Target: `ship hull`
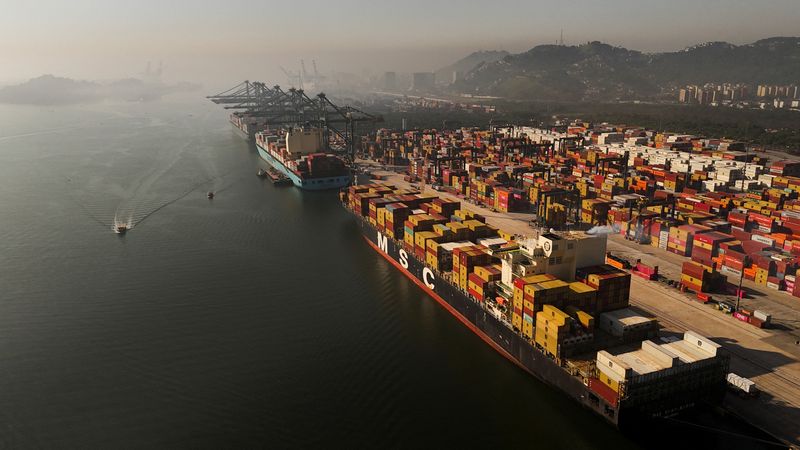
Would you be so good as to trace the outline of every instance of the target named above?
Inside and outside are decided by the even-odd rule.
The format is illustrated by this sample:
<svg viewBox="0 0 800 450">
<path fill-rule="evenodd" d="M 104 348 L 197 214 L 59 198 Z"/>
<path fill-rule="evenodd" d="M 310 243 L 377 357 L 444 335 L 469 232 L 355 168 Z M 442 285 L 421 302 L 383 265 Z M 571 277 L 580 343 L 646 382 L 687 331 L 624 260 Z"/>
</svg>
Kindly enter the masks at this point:
<svg viewBox="0 0 800 450">
<path fill-rule="evenodd" d="M 369 245 L 469 329 L 504 357 L 538 379 L 564 392 L 580 404 L 598 414 L 615 426 L 620 426 L 620 408 L 612 405 L 592 392 L 580 377 L 571 375 L 553 359 L 541 352 L 508 325 L 490 313 L 478 302 L 473 300 L 462 290 L 428 267 L 411 252 L 404 249 L 401 243 L 385 236 L 367 220 L 357 216 L 357 220 Z"/>
<path fill-rule="evenodd" d="M 255 139 L 255 132 L 250 133 L 242 129 L 238 126 L 232 121 L 230 121 L 230 123 L 233 128 L 240 137 L 249 141 L 254 141 Z"/>
<path fill-rule="evenodd" d="M 296 187 L 306 190 L 322 190 L 339 189 L 350 184 L 352 180 L 352 176 L 348 174 L 334 177 L 323 177 L 306 179 L 302 178 L 292 171 L 287 168 L 283 163 L 260 145 L 256 145 L 259 156 L 273 167 L 288 177 Z"/>
</svg>

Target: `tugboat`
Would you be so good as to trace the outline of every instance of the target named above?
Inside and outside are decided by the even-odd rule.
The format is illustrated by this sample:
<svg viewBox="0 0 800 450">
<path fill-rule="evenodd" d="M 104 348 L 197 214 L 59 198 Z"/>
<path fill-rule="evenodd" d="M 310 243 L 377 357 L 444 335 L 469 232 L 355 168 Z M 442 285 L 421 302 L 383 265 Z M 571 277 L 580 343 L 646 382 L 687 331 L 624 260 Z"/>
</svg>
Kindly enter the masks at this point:
<svg viewBox="0 0 800 450">
<path fill-rule="evenodd" d="M 213 199 L 215 195 L 214 192 L 210 191 L 207 194 L 207 198 L 209 199 Z"/>
<path fill-rule="evenodd" d="M 122 235 L 126 233 L 128 229 L 128 228 L 127 224 L 118 224 L 117 226 L 116 224 L 115 231 L 116 233 Z"/>
<path fill-rule="evenodd" d="M 272 181 L 273 185 L 277 186 L 290 185 L 292 184 L 292 180 L 282 173 L 274 168 L 270 168 L 266 173 L 266 176 Z"/>
</svg>

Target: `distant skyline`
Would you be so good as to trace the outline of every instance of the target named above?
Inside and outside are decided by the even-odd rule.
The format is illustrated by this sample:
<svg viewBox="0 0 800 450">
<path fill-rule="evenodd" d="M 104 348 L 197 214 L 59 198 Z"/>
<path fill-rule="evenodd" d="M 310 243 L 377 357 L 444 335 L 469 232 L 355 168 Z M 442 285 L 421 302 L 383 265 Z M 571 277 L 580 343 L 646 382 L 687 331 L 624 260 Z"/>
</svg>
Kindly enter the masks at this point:
<svg viewBox="0 0 800 450">
<path fill-rule="evenodd" d="M 515 54 L 541 44 L 556 43 L 563 28 L 565 45 L 574 45 L 596 40 L 645 52 L 675 51 L 701 42 L 724 41 L 740 45 L 772 36 L 797 36 L 800 10 L 797 0 L 748 1 L 738 0 L 685 0 L 661 1 L 639 0 L 555 2 L 512 0 L 460 3 L 442 0 L 381 2 L 356 0 L 284 2 L 246 0 L 218 1 L 166 1 L 140 0 L 136 2 L 89 0 L 59 1 L 46 0 L 29 2 L 6 2 L 0 18 L 0 83 L 20 81 L 46 73 L 82 79 L 104 79 L 132 76 L 142 72 L 148 61 L 164 61 L 167 78 L 196 81 L 213 85 L 247 78 L 284 80 L 279 64 L 296 71 L 301 57 L 308 63 L 315 59 L 321 71 L 375 72 L 436 70 L 476 50 L 505 50 Z"/>
</svg>

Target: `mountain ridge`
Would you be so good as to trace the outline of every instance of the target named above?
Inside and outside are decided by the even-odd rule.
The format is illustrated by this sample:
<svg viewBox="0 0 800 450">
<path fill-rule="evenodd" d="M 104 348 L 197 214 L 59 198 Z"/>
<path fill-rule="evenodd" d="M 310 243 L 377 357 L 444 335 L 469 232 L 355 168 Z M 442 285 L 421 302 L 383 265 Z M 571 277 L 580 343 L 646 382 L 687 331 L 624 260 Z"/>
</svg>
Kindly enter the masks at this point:
<svg viewBox="0 0 800 450">
<path fill-rule="evenodd" d="M 543 100 L 570 101 L 650 100 L 665 95 L 681 85 L 714 82 L 726 82 L 756 84 L 762 83 L 787 84 L 800 82 L 800 37 L 770 37 L 748 44 L 738 45 L 717 41 L 702 43 L 673 52 L 647 53 L 596 41 L 570 46 L 547 44 L 536 46 L 524 52 L 505 55 L 492 61 L 473 63 L 481 58 L 474 53 L 440 70 L 473 65 L 448 89 L 454 92 L 517 98 L 532 97 Z"/>
</svg>

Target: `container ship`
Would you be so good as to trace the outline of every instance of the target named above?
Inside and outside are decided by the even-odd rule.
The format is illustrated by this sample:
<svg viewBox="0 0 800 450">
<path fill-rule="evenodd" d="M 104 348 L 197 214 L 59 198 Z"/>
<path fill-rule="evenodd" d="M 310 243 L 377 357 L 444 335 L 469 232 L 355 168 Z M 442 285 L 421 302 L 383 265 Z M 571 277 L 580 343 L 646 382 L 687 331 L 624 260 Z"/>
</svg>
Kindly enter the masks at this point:
<svg viewBox="0 0 800 450">
<path fill-rule="evenodd" d="M 306 190 L 316 190 L 339 189 L 351 183 L 353 177 L 350 169 L 342 159 L 336 155 L 323 153 L 323 130 L 316 128 L 309 129 L 291 128 L 287 130 L 275 132 L 267 130 L 255 133 L 255 140 L 257 149 L 260 156 L 273 167 L 289 178 L 296 187 Z"/>
<path fill-rule="evenodd" d="M 658 321 L 628 306 L 631 273 L 605 264 L 606 236 L 581 232 L 543 233 L 534 238 L 518 238 L 487 224 L 484 218 L 461 207 L 460 203 L 385 184 L 354 185 L 339 192 L 342 203 L 355 217 L 366 241 L 371 247 L 492 348 L 525 371 L 557 389 L 617 427 L 624 428 L 654 417 L 665 417 L 702 404 L 718 404 L 724 395 L 730 358 L 718 344 L 690 330 L 681 337 L 658 338 Z"/>
<path fill-rule="evenodd" d="M 264 119 L 259 120 L 259 118 L 242 112 L 233 112 L 229 117 L 230 122 L 238 133 L 244 138 L 250 140 L 254 140 L 257 132 L 264 130 L 267 126 Z"/>
</svg>

